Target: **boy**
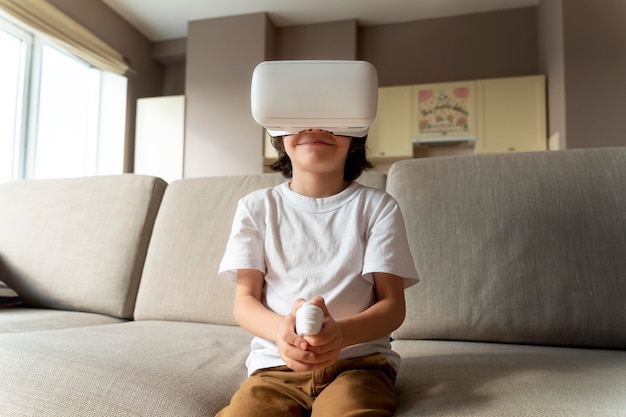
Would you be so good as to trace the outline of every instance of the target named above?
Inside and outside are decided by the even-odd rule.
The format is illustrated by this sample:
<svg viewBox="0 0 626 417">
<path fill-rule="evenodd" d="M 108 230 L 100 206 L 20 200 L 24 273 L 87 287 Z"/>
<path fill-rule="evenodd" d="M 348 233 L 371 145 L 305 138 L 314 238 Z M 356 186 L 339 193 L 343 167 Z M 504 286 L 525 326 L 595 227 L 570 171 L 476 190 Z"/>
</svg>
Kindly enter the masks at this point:
<svg viewBox="0 0 626 417">
<path fill-rule="evenodd" d="M 220 269 L 220 275 L 237 282 L 234 311 L 237 322 L 255 336 L 247 362 L 249 377 L 218 416 L 391 416 L 396 406 L 394 383 L 400 358 L 390 347 L 390 333 L 402 324 L 405 312 L 404 289 L 417 282 L 417 276 L 409 250 L 402 217 L 396 202 L 387 193 L 352 182 L 370 165 L 366 158 L 365 137 L 357 138 L 335 134 L 325 129 L 316 128 L 272 138 L 280 157 L 273 167 L 291 180 L 273 188 L 256 191 L 241 199 L 234 218 L 232 231 Z M 299 336 L 295 330 L 295 313 L 305 300 L 311 301 L 322 309 L 324 316 L 322 330 L 314 336 Z"/>
</svg>

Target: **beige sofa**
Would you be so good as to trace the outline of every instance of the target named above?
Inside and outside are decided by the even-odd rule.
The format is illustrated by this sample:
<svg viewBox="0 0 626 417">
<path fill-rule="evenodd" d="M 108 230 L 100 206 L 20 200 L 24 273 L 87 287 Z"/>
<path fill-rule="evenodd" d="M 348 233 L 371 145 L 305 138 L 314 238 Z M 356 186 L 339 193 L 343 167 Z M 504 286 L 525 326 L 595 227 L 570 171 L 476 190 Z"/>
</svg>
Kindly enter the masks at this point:
<svg viewBox="0 0 626 417">
<path fill-rule="evenodd" d="M 626 416 L 626 148 L 435 158 L 394 163 L 388 175 L 367 173 L 359 181 L 389 191 L 401 205 L 421 283 L 407 291 L 407 318 L 391 342 L 404 359 L 397 382 L 400 416 Z M 245 376 L 244 364 L 251 337 L 235 324 L 232 314 L 233 285 L 219 280 L 216 275 L 237 200 L 248 192 L 284 181 L 278 174 L 187 179 L 167 184 L 157 178 L 133 175 L 56 180 L 40 180 L 0 184 L 0 278 L 20 294 L 23 306 L 0 310 L 0 416 L 210 416 L 225 405 Z"/>
</svg>

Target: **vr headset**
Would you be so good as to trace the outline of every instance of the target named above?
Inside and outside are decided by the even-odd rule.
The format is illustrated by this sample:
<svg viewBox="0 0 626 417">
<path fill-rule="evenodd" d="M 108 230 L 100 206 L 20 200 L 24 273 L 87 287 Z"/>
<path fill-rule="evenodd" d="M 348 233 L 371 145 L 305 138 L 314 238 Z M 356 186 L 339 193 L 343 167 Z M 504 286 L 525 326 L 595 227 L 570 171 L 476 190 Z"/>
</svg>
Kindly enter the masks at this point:
<svg viewBox="0 0 626 417">
<path fill-rule="evenodd" d="M 271 136 L 279 136 L 296 134 L 305 129 L 315 128 L 329 131 L 336 135 L 356 137 L 365 137 L 376 114 L 378 89 L 376 69 L 370 63 L 363 61 L 317 60 L 299 60 L 297 61 L 268 61 L 260 63 L 253 72 L 251 87 L 251 109 L 254 120 L 266 129 Z"/>
</svg>

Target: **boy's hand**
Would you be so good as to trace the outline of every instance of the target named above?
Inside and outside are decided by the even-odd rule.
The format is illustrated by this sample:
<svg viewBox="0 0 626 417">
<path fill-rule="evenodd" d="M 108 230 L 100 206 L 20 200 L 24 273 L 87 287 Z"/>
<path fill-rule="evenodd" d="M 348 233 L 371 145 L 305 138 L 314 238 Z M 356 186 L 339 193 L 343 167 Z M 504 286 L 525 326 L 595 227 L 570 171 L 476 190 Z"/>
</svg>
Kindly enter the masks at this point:
<svg viewBox="0 0 626 417">
<path fill-rule="evenodd" d="M 311 300 L 311 302 L 321 308 L 324 313 L 324 323 L 322 329 L 318 334 L 302 338 L 309 344 L 308 350 L 315 354 L 316 363 L 312 369 L 322 369 L 334 364 L 336 362 L 342 348 L 343 340 L 343 336 L 341 327 L 333 318 L 330 314 L 323 298 L 318 295 Z"/>
<path fill-rule="evenodd" d="M 310 300 L 324 311 L 324 324 L 321 331 L 316 335 L 303 337 L 296 334 L 295 327 L 296 312 L 304 303 L 305 299 L 299 299 L 295 302 L 291 313 L 285 317 L 278 331 L 277 339 L 277 346 L 279 354 L 287 366 L 294 371 L 308 371 L 322 369 L 335 363 L 341 349 L 341 330 L 339 326 L 330 315 L 322 297 L 317 296 Z"/>
<path fill-rule="evenodd" d="M 289 368 L 295 371 L 306 371 L 313 370 L 311 362 L 315 360 L 315 354 L 308 351 L 309 346 L 307 341 L 296 333 L 295 329 L 296 321 L 296 311 L 305 303 L 305 299 L 299 299 L 294 304 L 291 313 L 285 316 L 278 330 L 276 341 L 278 352 L 285 363 Z"/>
</svg>

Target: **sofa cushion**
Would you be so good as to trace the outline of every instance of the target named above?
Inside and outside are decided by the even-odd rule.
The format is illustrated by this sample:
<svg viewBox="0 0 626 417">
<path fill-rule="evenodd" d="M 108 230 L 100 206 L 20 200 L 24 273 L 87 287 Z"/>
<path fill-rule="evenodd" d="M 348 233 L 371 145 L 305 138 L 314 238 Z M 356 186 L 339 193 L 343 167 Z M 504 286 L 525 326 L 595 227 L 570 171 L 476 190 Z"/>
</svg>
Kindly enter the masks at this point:
<svg viewBox="0 0 626 417">
<path fill-rule="evenodd" d="M 19 307 L 0 311 L 0 334 L 7 333 L 19 333 L 46 330 L 55 330 L 69 328 L 101 325 L 106 324 L 120 323 L 126 320 L 102 314 L 76 311 L 71 311 L 35 308 Z"/>
<path fill-rule="evenodd" d="M 236 324 L 232 313 L 235 287 L 231 282 L 218 278 L 217 273 L 231 228 L 236 205 L 239 199 L 250 192 L 282 183 L 286 180 L 280 174 L 261 174 L 245 176 L 231 176 L 187 179 L 175 181 L 168 186 L 156 221 L 139 292 L 134 316 L 136 320 L 177 320 L 224 324 Z M 358 181 L 365 185 L 384 187 L 386 174 L 371 172 L 363 175 Z"/>
<path fill-rule="evenodd" d="M 166 183 L 154 177 L 130 175 L 17 181 L 0 185 L 0 274 L 10 286 L 20 294 L 25 306 L 106 314 L 111 316 L 128 318 L 132 315 L 134 303 L 152 227 Z"/>
<path fill-rule="evenodd" d="M 408 235 L 421 283 L 407 291 L 407 319 L 393 337 L 404 339 L 448 339 L 622 348 L 626 347 L 626 163 L 626 148 L 582 150 L 437 158 L 399 162 L 389 172 L 387 189 L 398 201 L 405 217 Z"/>
<path fill-rule="evenodd" d="M 402 366 L 397 377 L 396 386 L 399 405 L 395 417 L 433 416 L 444 417 L 461 416 L 470 417 L 501 416 L 622 417 L 626 408 L 626 351 L 488 343 L 411 340 L 393 341 L 393 347 L 402 357 Z"/>
<path fill-rule="evenodd" d="M 12 289 L 6 285 L 3 281 L 0 281 L 0 308 L 4 308 L 13 307 L 21 304 L 22 303 L 21 299 L 17 293 Z"/>
<path fill-rule="evenodd" d="M 218 326 L 195 323 L 143 321 L 60 330 L 0 335 L 0 368 L 2 372 L 0 416 L 79 416 L 83 417 L 128 416 L 190 417 L 212 416 L 229 402 L 230 398 L 247 375 L 244 363 L 249 351 L 250 335 L 242 328 L 235 326 Z"/>
</svg>

